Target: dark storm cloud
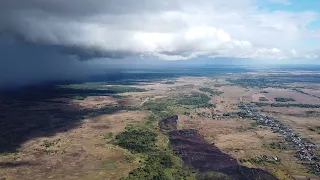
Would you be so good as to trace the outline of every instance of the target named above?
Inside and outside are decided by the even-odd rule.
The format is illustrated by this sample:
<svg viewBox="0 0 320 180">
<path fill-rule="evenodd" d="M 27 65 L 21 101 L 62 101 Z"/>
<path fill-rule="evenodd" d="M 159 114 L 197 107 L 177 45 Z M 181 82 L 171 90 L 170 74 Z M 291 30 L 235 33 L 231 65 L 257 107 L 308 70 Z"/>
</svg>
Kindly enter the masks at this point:
<svg viewBox="0 0 320 180">
<path fill-rule="evenodd" d="M 78 38 L 81 39 L 81 34 L 77 34 L 77 26 L 68 27 L 68 23 L 82 24 L 89 19 L 102 13 L 106 14 L 123 13 L 121 12 L 130 13 L 127 8 L 125 11 L 116 1 L 100 1 L 69 0 L 71 1 L 59 0 L 3 0 L 0 4 L 0 88 L 24 85 L 49 80 L 61 80 L 82 78 L 98 72 L 93 67 L 82 61 L 98 57 L 122 58 L 132 54 L 131 52 L 102 50 L 101 48 L 94 45 L 87 45 L 84 43 L 78 43 L 72 39 Z M 134 2 L 131 6 L 135 6 Z"/>
<path fill-rule="evenodd" d="M 66 53 L 77 56 L 81 60 L 86 60 L 95 57 L 122 58 L 137 53 L 134 51 L 129 52 L 127 48 L 112 47 L 111 44 L 119 40 L 119 43 L 126 38 L 130 38 L 131 34 L 125 34 L 117 33 L 119 27 L 115 29 L 115 26 L 124 26 L 117 23 L 122 21 L 128 28 L 132 22 L 131 14 L 141 14 L 151 12 L 155 12 L 159 10 L 168 10 L 177 8 L 177 1 L 158 1 L 140 0 L 136 1 L 130 0 L 93 0 L 89 1 L 85 0 L 26 0 L 22 1 L 18 0 L 2 0 L 0 8 L 0 33 L 8 34 L 15 38 L 16 43 L 24 42 L 33 43 L 39 45 L 51 46 L 55 49 L 60 45 L 59 52 Z M 112 29 L 109 31 L 105 30 L 101 33 L 99 38 L 103 39 L 104 34 L 108 39 L 105 40 L 109 45 L 102 43 L 95 37 L 91 37 L 92 33 L 100 28 Z"/>
<path fill-rule="evenodd" d="M 77 60 L 73 57 L 69 55 L 64 55 L 59 53 L 59 49 L 51 46 L 17 42 L 14 42 L 11 40 L 0 38 L 0 58 L 1 56 L 0 65 L 0 88 L 17 87 L 30 84 L 51 80 L 63 80 L 80 79 L 85 77 L 93 73 L 93 69 L 88 68 L 86 64 Z"/>
<path fill-rule="evenodd" d="M 19 0 L 2 0 L 0 8 L 0 30 L 3 30 L 24 35 L 27 39 L 35 41 L 34 34 L 39 33 L 48 37 L 39 40 L 55 43 L 58 38 L 65 38 L 63 34 L 63 29 L 57 30 L 55 28 L 72 28 L 64 30 L 73 33 L 79 29 L 72 29 L 77 28 L 80 24 L 82 26 L 94 23 L 101 24 L 115 24 L 121 21 L 127 21 L 126 23 L 130 22 L 132 18 L 127 19 L 125 16 L 135 14 L 154 13 L 158 11 L 178 9 L 178 1 L 163 1 L 157 0 L 153 1 L 145 0 L 69 0 Z M 35 31 L 34 33 L 29 31 Z"/>
<path fill-rule="evenodd" d="M 88 65 L 86 60 L 103 57 L 116 60 L 130 57 L 147 56 L 170 60 L 187 59 L 203 56 L 228 57 L 258 59 L 284 59 L 293 56 L 306 57 L 304 51 L 300 51 L 300 47 L 309 31 L 300 28 L 315 20 L 318 14 L 313 12 L 303 12 L 299 13 L 278 11 L 273 13 L 267 13 L 257 8 L 255 0 L 120 0 L 0 0 L 0 34 L 1 54 L 0 61 L 1 69 L 0 76 L 13 79 L 18 83 L 20 78 L 25 83 L 32 81 L 58 78 L 64 74 L 63 78 L 82 76 L 83 67 Z M 11 80 L 1 80 L 3 85 Z"/>
<path fill-rule="evenodd" d="M 151 54 L 162 57 L 184 58 L 196 55 L 207 55 L 216 54 L 225 56 L 242 58 L 246 57 L 255 58 L 271 58 L 281 59 L 287 56 L 291 49 L 283 51 L 282 48 L 300 41 L 306 31 L 300 31 L 298 27 L 302 27 L 306 22 L 310 22 L 315 19 L 316 14 L 312 12 L 300 13 L 294 13 L 280 12 L 267 14 L 256 9 L 255 0 L 200 0 L 196 1 L 191 0 L 60 0 L 2 0 L 0 8 L 0 30 L 19 35 L 31 43 L 39 43 L 67 48 L 76 49 L 76 53 L 81 57 L 102 56 L 113 58 L 119 58 L 134 54 Z M 274 26 L 280 23 L 284 26 Z M 282 38 L 281 42 L 275 40 Z"/>
<path fill-rule="evenodd" d="M 168 1 L 152 0 L 154 1 L 146 0 L 90 0 L 92 1 L 84 0 L 27 0 L 23 1 L 17 0 L 4 0 L 2 3 L 3 10 L 13 9 L 18 10 L 29 11 L 42 11 L 53 15 L 64 16 L 89 16 L 99 14 L 122 14 L 133 13 L 140 12 L 138 13 L 151 12 L 165 9 L 167 10 L 174 9 L 178 8 L 178 4 L 183 3 L 182 1 Z"/>
</svg>

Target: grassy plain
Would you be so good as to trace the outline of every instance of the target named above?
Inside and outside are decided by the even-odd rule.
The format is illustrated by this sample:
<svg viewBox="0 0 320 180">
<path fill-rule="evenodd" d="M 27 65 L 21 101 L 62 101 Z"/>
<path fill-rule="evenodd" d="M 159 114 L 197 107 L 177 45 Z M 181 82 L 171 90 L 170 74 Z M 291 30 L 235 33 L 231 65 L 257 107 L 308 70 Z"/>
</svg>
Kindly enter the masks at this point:
<svg viewBox="0 0 320 180">
<path fill-rule="evenodd" d="M 301 73 L 257 72 L 252 73 L 242 72 L 233 74 L 176 76 L 174 78 L 162 77 L 155 80 L 149 79 L 145 81 L 127 84 L 127 81 L 110 83 L 106 82 L 64 85 L 58 87 L 68 89 L 60 90 L 58 95 L 53 92 L 49 96 L 44 91 L 42 98 L 36 97 L 31 101 L 17 96 L 1 95 L 1 129 L 0 179 L 119 179 L 127 177 L 133 179 L 140 176 L 146 165 L 156 168 L 158 175 L 165 171 L 166 176 L 188 177 L 190 179 L 196 179 L 196 175 L 188 174 L 180 159 L 170 151 L 167 136 L 159 131 L 157 124 L 160 119 L 175 114 L 179 115 L 178 125 L 179 129 L 196 129 L 208 142 L 216 145 L 219 149 L 235 158 L 244 166 L 260 168 L 272 173 L 280 179 L 318 179 L 294 157 L 295 151 L 289 147 L 285 149 L 277 148 L 284 146 L 280 137 L 269 128 L 258 125 L 251 118 L 229 117 L 219 118 L 225 115 L 240 112 L 238 106 L 240 102 L 260 102 L 261 96 L 266 99 L 265 103 L 276 103 L 275 98 L 294 98 L 295 101 L 277 103 L 312 104 L 320 104 L 320 100 L 311 93 L 310 89 L 320 91 L 315 84 L 317 77 L 307 81 L 300 77 Z M 268 115 L 276 117 L 284 123 L 298 132 L 303 137 L 320 146 L 319 122 L 320 108 L 280 107 L 263 106 L 259 108 Z M 156 133 L 156 140 L 150 149 L 146 148 L 145 152 L 131 151 L 127 143 L 137 145 L 133 140 L 120 144 L 121 134 L 125 137 L 126 127 L 144 128 Z M 280 163 L 255 163 L 249 160 L 262 155 L 281 158 Z M 165 165 L 150 163 L 154 161 L 161 161 L 166 158 Z M 219 117 L 215 118 L 201 115 L 205 113 Z"/>
</svg>

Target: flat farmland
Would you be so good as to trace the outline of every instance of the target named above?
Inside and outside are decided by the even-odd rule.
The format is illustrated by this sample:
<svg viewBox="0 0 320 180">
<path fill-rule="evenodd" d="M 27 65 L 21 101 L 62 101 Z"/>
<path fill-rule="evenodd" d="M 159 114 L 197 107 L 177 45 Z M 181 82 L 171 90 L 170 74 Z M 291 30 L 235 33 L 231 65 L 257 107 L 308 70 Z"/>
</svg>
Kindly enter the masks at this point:
<svg viewBox="0 0 320 180">
<path fill-rule="evenodd" d="M 276 103 L 275 98 L 279 97 L 282 98 L 291 98 L 295 100 L 296 101 L 289 101 L 284 103 L 304 104 L 320 104 L 320 99 L 317 99 L 319 98 L 308 96 L 310 95 L 303 94 L 294 90 L 288 89 L 279 89 L 271 88 L 267 88 L 262 90 L 269 92 L 269 93 L 264 94 L 266 97 Z M 279 103 L 281 103 L 280 101 Z"/>
<path fill-rule="evenodd" d="M 269 173 L 279 179 L 320 179 L 296 157 L 296 150 L 278 133 L 273 129 L 258 123 L 256 117 L 246 116 L 241 106 L 244 103 L 252 104 L 257 110 L 261 110 L 267 116 L 279 119 L 280 122 L 297 132 L 300 137 L 319 146 L 320 142 L 320 108 L 294 107 L 275 107 L 270 104 L 320 104 L 319 99 L 311 94 L 312 90 L 317 93 L 317 86 L 310 83 L 298 83 L 290 78 L 290 73 L 280 72 L 266 73 L 256 72 L 252 73 L 230 74 L 222 76 L 188 76 L 158 79 L 153 81 L 141 82 L 132 85 L 95 83 L 73 84 L 62 87 L 73 88 L 61 97 L 51 95 L 48 99 L 32 100 L 0 99 L 2 131 L 1 147 L 12 147 L 3 149 L 0 158 L 0 178 L 11 179 L 107 179 L 117 180 L 123 178 L 127 180 L 137 179 L 140 175 L 145 177 L 151 168 L 155 167 L 159 169 L 159 174 L 172 173 L 182 177 L 195 180 L 197 174 L 206 173 L 193 169 L 185 170 L 185 157 L 175 153 L 170 146 L 170 138 L 165 132 L 160 130 L 158 124 L 161 120 L 169 116 L 177 115 L 177 134 L 173 137 L 178 137 L 182 134 L 182 139 L 176 138 L 174 143 L 178 151 L 183 154 L 183 149 L 177 147 L 186 140 L 190 141 L 190 152 L 194 158 L 204 158 L 196 154 L 206 151 L 196 146 L 198 140 L 205 147 L 220 153 L 225 157 L 230 157 L 233 163 L 242 167 L 250 168 Z M 172 160 L 173 165 L 169 168 L 157 165 L 159 158 L 165 157 Z M 275 79 L 277 87 L 267 87 L 272 79 L 267 77 L 279 75 L 283 74 L 284 78 Z M 217 168 L 205 167 L 199 163 L 195 162 L 190 164 L 203 171 L 208 171 Z M 188 131 L 195 132 L 193 139 L 188 139 Z M 282 98 L 287 102 L 277 102 L 275 98 Z M 219 167 L 206 160 L 205 164 Z M 281 79 L 286 82 L 282 87 Z M 260 106 L 256 103 L 267 103 Z M 14 136 L 15 132 L 20 136 Z"/>
</svg>

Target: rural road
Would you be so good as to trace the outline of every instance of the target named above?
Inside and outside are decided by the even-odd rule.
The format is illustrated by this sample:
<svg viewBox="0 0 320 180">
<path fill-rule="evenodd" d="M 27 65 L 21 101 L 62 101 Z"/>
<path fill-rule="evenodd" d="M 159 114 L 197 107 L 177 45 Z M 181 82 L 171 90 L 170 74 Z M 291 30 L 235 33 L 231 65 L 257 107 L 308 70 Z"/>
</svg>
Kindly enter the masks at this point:
<svg viewBox="0 0 320 180">
<path fill-rule="evenodd" d="M 151 98 L 147 97 L 144 101 L 139 104 L 139 106 L 141 106 L 145 103 Z"/>
</svg>

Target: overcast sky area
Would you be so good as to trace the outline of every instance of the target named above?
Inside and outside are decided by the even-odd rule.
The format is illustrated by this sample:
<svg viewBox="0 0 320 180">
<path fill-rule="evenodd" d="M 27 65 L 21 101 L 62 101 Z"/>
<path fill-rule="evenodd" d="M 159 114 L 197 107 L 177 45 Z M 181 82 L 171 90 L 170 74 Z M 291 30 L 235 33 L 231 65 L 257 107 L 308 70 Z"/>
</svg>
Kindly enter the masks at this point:
<svg viewBox="0 0 320 180">
<path fill-rule="evenodd" d="M 86 68 L 89 61 L 97 58 L 102 59 L 106 58 L 114 60 L 145 57 L 161 60 L 190 60 L 204 57 L 209 59 L 223 57 L 248 59 L 252 60 L 280 62 L 320 60 L 320 1 L 316 0 L 177 0 L 25 0 L 1 0 L 0 5 L 0 67 L 1 77 L 0 86 L 8 83 L 29 82 L 33 79 L 43 80 L 86 75 L 94 73 L 92 68 Z"/>
</svg>

